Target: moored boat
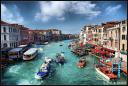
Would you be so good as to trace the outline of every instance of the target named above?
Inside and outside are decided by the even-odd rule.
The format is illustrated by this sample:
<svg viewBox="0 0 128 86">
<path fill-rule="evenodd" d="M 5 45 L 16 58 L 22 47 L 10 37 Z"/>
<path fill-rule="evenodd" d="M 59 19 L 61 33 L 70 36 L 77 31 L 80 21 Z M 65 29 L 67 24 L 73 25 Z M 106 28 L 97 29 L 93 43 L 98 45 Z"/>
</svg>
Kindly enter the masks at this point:
<svg viewBox="0 0 128 86">
<path fill-rule="evenodd" d="M 46 45 L 49 43 L 47 42 L 42 43 L 45 45 Z"/>
<path fill-rule="evenodd" d="M 99 66 L 101 67 L 95 67 L 96 71 L 106 79 L 109 81 L 114 79 L 118 79 L 116 78 L 118 77 L 109 70 L 105 67 Z"/>
<path fill-rule="evenodd" d="M 30 49 L 26 51 L 23 55 L 23 60 L 30 60 L 34 58 L 35 58 L 38 53 L 38 52 L 37 48 L 30 48 Z"/>
<path fill-rule="evenodd" d="M 23 48 L 14 48 L 10 50 L 9 50 L 8 54 L 9 56 L 9 60 L 17 61 L 15 60 L 21 60 L 23 55 Z"/>
<path fill-rule="evenodd" d="M 85 67 L 86 63 L 86 60 L 84 58 L 80 58 L 78 62 L 77 61 L 77 65 L 80 69 L 81 68 Z"/>
</svg>

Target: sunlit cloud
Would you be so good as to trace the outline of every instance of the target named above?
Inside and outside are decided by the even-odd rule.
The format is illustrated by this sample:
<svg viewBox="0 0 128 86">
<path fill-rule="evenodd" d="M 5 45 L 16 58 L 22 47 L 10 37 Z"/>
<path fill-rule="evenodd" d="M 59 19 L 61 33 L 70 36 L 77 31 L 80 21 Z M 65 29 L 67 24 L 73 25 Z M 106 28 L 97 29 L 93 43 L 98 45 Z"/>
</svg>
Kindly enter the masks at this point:
<svg viewBox="0 0 128 86">
<path fill-rule="evenodd" d="M 16 5 L 13 6 L 15 11 L 12 11 L 7 8 L 4 4 L 1 4 L 1 19 L 4 21 L 11 23 L 16 23 L 23 24 L 24 20 L 22 16 L 20 14 Z"/>
<path fill-rule="evenodd" d="M 93 4 L 89 1 L 67 1 L 69 2 L 65 1 L 41 1 L 39 2 L 40 8 L 40 12 L 36 13 L 35 18 L 37 20 L 42 20 L 43 22 L 47 22 L 49 20 L 53 18 L 56 18 L 58 20 L 63 20 L 67 19 L 65 17 L 66 12 L 72 12 L 74 14 L 79 14 L 91 17 L 99 16 L 98 15 L 102 12 L 95 10 L 96 4 Z"/>
</svg>

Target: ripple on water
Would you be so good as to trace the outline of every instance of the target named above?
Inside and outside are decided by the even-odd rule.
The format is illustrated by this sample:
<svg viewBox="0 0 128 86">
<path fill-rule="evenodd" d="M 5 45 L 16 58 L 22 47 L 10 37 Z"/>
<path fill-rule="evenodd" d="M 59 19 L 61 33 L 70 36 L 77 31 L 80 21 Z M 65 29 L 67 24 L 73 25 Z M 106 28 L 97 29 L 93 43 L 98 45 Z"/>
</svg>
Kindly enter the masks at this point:
<svg viewBox="0 0 128 86">
<path fill-rule="evenodd" d="M 20 71 L 21 66 L 17 65 L 16 65 L 9 67 L 9 68 L 8 72 L 11 73 L 17 73 L 18 74 L 19 69 Z"/>
</svg>

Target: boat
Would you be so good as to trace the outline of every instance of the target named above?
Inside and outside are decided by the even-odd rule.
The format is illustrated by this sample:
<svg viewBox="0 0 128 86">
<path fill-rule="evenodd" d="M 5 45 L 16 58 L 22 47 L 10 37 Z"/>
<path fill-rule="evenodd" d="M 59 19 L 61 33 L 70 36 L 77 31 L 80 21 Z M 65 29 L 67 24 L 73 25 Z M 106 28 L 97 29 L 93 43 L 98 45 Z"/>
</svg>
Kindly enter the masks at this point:
<svg viewBox="0 0 128 86">
<path fill-rule="evenodd" d="M 105 67 L 101 66 L 99 67 L 95 67 L 96 71 L 106 79 L 109 81 L 112 80 L 117 79 L 117 76 L 114 74 L 109 70 Z"/>
<path fill-rule="evenodd" d="M 47 42 L 42 43 L 45 45 L 46 45 L 49 43 Z"/>
<path fill-rule="evenodd" d="M 29 49 L 29 45 L 19 45 L 18 48 L 22 48 L 23 53 Z"/>
<path fill-rule="evenodd" d="M 14 61 L 19 60 L 21 60 L 23 55 L 23 48 L 14 48 L 8 51 L 9 59 L 10 60 Z"/>
<path fill-rule="evenodd" d="M 44 60 L 46 63 L 51 63 L 52 61 L 52 59 L 47 57 L 45 57 Z"/>
<path fill-rule="evenodd" d="M 50 68 L 49 63 L 43 63 L 40 68 L 38 72 L 36 73 L 35 78 L 38 79 L 43 79 L 43 77 L 47 76 L 49 73 Z"/>
<path fill-rule="evenodd" d="M 30 48 L 30 49 L 26 51 L 23 55 L 23 60 L 30 60 L 34 58 L 35 58 L 38 53 L 38 49 L 36 48 Z"/>
<path fill-rule="evenodd" d="M 81 68 L 85 67 L 86 63 L 86 60 L 84 58 L 80 58 L 78 62 L 77 61 L 77 65 L 80 69 Z"/>
<path fill-rule="evenodd" d="M 56 56 L 56 63 L 64 64 L 65 60 L 64 58 L 64 54 L 62 53 L 57 53 Z"/>
<path fill-rule="evenodd" d="M 45 57 L 44 62 L 41 66 L 39 70 L 36 74 L 35 77 L 37 79 L 42 79 L 49 74 L 50 70 L 50 62 L 53 60 L 47 57 Z"/>
</svg>

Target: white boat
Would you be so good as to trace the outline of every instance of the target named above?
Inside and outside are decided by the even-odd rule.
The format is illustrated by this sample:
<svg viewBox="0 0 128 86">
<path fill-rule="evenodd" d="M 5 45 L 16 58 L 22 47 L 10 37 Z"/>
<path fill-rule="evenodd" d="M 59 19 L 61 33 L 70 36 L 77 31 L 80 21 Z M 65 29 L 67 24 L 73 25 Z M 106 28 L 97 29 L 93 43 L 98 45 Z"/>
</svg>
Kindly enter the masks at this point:
<svg viewBox="0 0 128 86">
<path fill-rule="evenodd" d="M 30 49 L 26 51 L 23 55 L 23 60 L 30 60 L 34 58 L 38 53 L 38 49 L 36 48 L 30 48 Z"/>
<path fill-rule="evenodd" d="M 107 73 L 103 73 L 100 69 L 101 68 L 96 68 L 95 66 L 96 71 L 106 79 L 109 81 L 113 79 L 116 79 L 118 77 L 111 72 L 110 71 L 105 69 Z"/>
<path fill-rule="evenodd" d="M 95 68 L 97 72 L 109 81 L 110 79 L 110 78 L 100 71 L 99 68 Z"/>
<path fill-rule="evenodd" d="M 41 66 L 39 70 L 35 75 L 35 78 L 38 79 L 42 79 L 49 74 L 50 70 L 50 65 L 51 59 L 50 59 L 46 57 L 45 57 L 44 61 L 45 59 L 45 61 Z"/>
<path fill-rule="evenodd" d="M 47 45 L 48 43 L 49 42 L 45 42 L 44 45 Z"/>
</svg>

